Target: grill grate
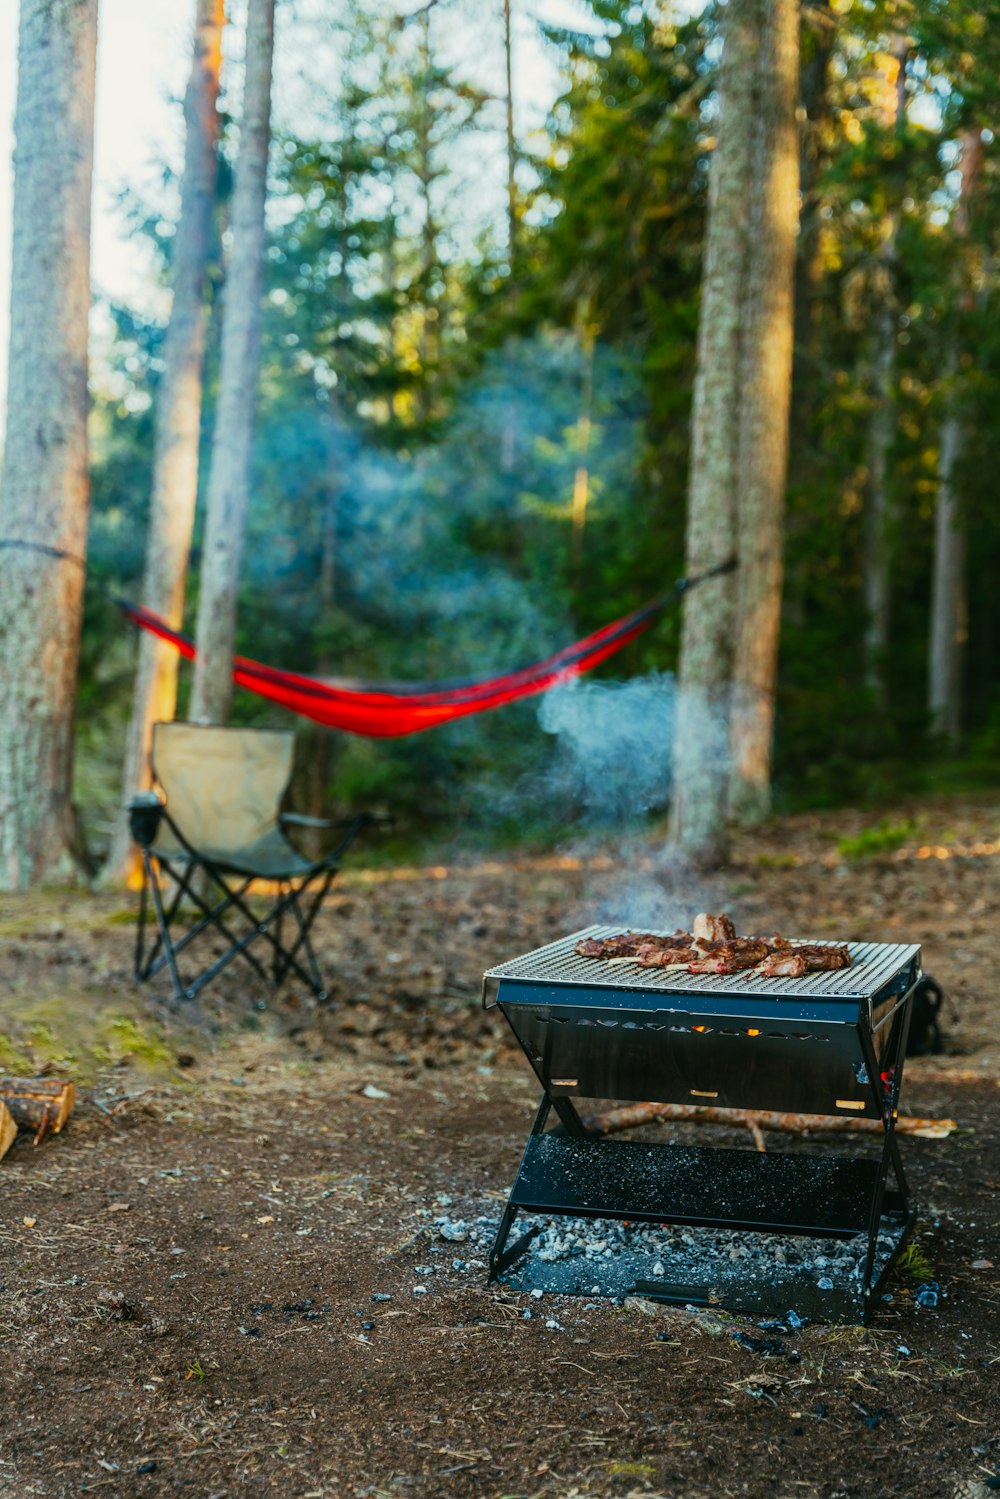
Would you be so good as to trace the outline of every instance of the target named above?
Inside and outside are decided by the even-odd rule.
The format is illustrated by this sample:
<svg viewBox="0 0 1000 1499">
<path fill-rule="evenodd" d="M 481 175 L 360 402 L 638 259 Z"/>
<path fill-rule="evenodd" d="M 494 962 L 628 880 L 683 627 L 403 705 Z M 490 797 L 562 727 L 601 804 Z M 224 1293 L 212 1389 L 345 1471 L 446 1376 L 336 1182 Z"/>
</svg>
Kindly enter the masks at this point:
<svg viewBox="0 0 1000 1499">
<path fill-rule="evenodd" d="M 813 973 L 800 977 L 765 977 L 746 970 L 731 975 L 690 974 L 683 970 L 669 971 L 647 968 L 632 962 L 615 962 L 581 957 L 573 949 L 582 938 L 607 938 L 621 933 L 622 926 L 594 925 L 489 969 L 484 979 L 513 979 L 546 984 L 683 993 L 796 1000 L 805 998 L 858 1001 L 872 998 L 920 953 L 919 945 L 847 942 L 852 960 L 851 968 Z"/>
</svg>

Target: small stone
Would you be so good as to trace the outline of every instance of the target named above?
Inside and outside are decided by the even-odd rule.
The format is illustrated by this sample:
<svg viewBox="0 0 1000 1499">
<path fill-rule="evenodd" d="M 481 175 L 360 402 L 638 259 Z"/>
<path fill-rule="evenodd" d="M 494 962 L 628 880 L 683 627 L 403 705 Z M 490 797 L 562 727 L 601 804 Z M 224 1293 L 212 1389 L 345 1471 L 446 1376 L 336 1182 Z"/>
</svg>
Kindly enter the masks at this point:
<svg viewBox="0 0 1000 1499">
<path fill-rule="evenodd" d="M 361 1092 L 364 1097 L 375 1100 L 382 1100 L 390 1098 L 390 1094 L 369 1083 L 365 1085 Z"/>
<path fill-rule="evenodd" d="M 532 1312 L 529 1308 L 525 1308 L 522 1312 L 522 1320 L 531 1320 L 533 1316 Z"/>
<path fill-rule="evenodd" d="M 657 1277 L 663 1277 L 665 1274 L 665 1268 L 662 1262 L 658 1260 L 654 1263 L 652 1274 Z"/>
<path fill-rule="evenodd" d="M 834 1284 L 831 1278 L 827 1276 L 822 1276 L 818 1281 L 818 1288 L 824 1290 L 832 1290 L 834 1285 Z"/>
<path fill-rule="evenodd" d="M 424 1285 L 417 1285 L 413 1287 L 413 1295 L 423 1295 L 427 1294 L 427 1287 Z"/>
<path fill-rule="evenodd" d="M 372 1302 L 381 1302 L 390 1301 L 392 1298 L 390 1294 L 386 1293 L 372 1293 L 371 1298 Z"/>
<path fill-rule="evenodd" d="M 542 1289 L 536 1288 L 531 1291 L 532 1298 L 538 1300 L 542 1299 L 544 1293 Z"/>
<path fill-rule="evenodd" d="M 450 1242 L 462 1242 L 468 1238 L 468 1231 L 464 1222 L 459 1221 L 455 1222 L 449 1219 L 445 1219 L 438 1229 L 440 1236 Z"/>
</svg>

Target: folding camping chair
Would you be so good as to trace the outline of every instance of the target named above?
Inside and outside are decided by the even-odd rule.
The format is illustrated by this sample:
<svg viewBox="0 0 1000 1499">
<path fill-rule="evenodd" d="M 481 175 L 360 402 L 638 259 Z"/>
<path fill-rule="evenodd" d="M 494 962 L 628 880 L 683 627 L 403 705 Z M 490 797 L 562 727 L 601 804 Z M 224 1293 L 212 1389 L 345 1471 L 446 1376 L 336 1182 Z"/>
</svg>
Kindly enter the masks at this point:
<svg viewBox="0 0 1000 1499">
<path fill-rule="evenodd" d="M 279 986 L 292 972 L 323 1002 L 328 999 L 310 939 L 310 931 L 345 850 L 365 824 L 378 820 L 367 813 L 336 820 L 312 818 L 280 811 L 292 769 L 292 732 L 208 726 L 174 722 L 153 725 L 152 770 L 158 791 L 138 794 L 129 804 L 130 829 L 141 850 L 143 872 L 134 975 L 143 982 L 166 966 L 177 1000 L 190 1000 L 235 959 L 242 956 L 262 978 Z M 283 831 L 287 825 L 344 830 L 334 849 L 322 859 L 308 860 L 293 847 Z M 198 937 L 214 931 L 228 943 L 227 949 L 188 981 L 181 978 L 177 960 Z M 255 914 L 247 900 L 253 883 L 265 881 L 271 903 L 265 915 Z M 249 948 L 257 941 L 270 947 L 270 973 Z M 151 903 L 158 933 L 146 953 L 146 927 Z M 194 923 L 178 933 L 185 920 L 185 901 L 200 913 Z"/>
</svg>

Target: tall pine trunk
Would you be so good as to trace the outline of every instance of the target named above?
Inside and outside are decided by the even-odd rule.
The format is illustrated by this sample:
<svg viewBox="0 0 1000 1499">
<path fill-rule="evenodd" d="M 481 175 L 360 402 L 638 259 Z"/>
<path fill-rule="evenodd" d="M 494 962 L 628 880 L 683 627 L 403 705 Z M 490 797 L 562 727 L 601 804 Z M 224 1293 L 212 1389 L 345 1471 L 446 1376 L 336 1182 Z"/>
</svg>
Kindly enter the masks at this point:
<svg viewBox="0 0 1000 1499">
<path fill-rule="evenodd" d="M 758 0 L 731 0 L 726 9 L 719 85 L 720 103 L 716 144 L 712 155 L 692 423 L 692 450 L 688 497 L 686 568 L 688 575 L 697 575 L 733 557 L 736 543 L 736 497 L 739 433 L 740 329 L 747 244 L 752 122 L 754 114 L 759 12 Z M 731 575 L 704 582 L 685 599 L 679 672 L 679 702 L 675 728 L 670 840 L 679 853 L 698 865 L 724 862 L 728 849 L 727 814 L 729 775 L 728 728 L 735 604 Z"/>
<path fill-rule="evenodd" d="M 145 605 L 165 618 L 173 629 L 181 628 L 197 491 L 205 325 L 205 291 L 212 244 L 212 225 L 217 173 L 218 102 L 224 0 L 197 0 L 192 64 L 184 103 L 185 155 L 180 212 L 174 243 L 174 290 L 163 356 L 164 369 L 157 401 L 152 487 L 142 600 Z M 150 785 L 150 753 L 153 723 L 172 720 L 176 704 L 179 658 L 177 652 L 149 633 L 141 632 L 136 679 L 123 774 L 123 798 Z M 132 846 L 123 817 L 112 841 L 104 878 L 120 879 L 127 875 Z"/>
<path fill-rule="evenodd" d="M 897 254 L 900 208 L 891 206 L 882 224 L 874 287 L 876 300 L 871 357 L 871 403 L 867 439 L 867 482 L 864 513 L 863 594 L 866 616 L 864 643 L 865 681 L 877 700 L 885 699 L 885 664 L 890 632 L 891 514 L 889 475 L 890 451 L 896 428 L 896 382 L 898 319 Z M 907 39 L 898 35 L 892 39 L 888 70 L 884 81 L 882 117 L 884 127 L 898 136 L 905 123 Z"/>
<path fill-rule="evenodd" d="M 799 214 L 799 141 L 797 119 L 799 55 L 799 10 L 797 0 L 774 0 L 761 6 L 757 101 L 754 123 L 753 190 L 743 304 L 737 522 L 737 615 L 732 679 L 730 811 L 744 822 L 758 821 L 770 810 L 772 746 L 782 587 L 783 537 L 793 343 L 796 239 Z"/>
<path fill-rule="evenodd" d="M 232 672 L 237 596 L 249 497 L 250 467 L 259 362 L 267 174 L 270 133 L 270 106 L 275 0 L 250 0 L 247 20 L 244 98 L 231 218 L 232 249 L 224 294 L 220 380 L 213 438 L 196 634 L 197 654 L 190 715 L 194 722 L 223 723 L 228 720 L 232 691 Z"/>
<path fill-rule="evenodd" d="M 723 862 L 728 852 L 728 815 L 732 805 L 744 815 L 758 816 L 768 805 L 780 600 L 792 342 L 795 243 L 798 218 L 798 7 L 794 0 L 731 0 L 726 15 L 720 79 L 721 110 L 712 168 L 694 407 L 687 533 L 687 572 L 696 575 L 735 556 L 739 572 L 703 583 L 686 597 L 680 663 L 680 687 L 675 739 L 671 840 L 680 853 L 703 867 Z"/>
<path fill-rule="evenodd" d="M 954 747 L 961 737 L 962 665 L 967 634 L 966 561 L 967 543 L 965 517 L 955 474 L 964 452 L 966 431 L 963 419 L 959 373 L 962 365 L 961 316 L 970 312 L 973 296 L 968 243 L 972 208 L 984 161 L 983 133 L 975 128 L 962 137 L 961 190 L 955 213 L 954 228 L 959 251 L 955 258 L 956 307 L 951 326 L 946 361 L 945 408 L 940 444 L 932 585 L 928 676 L 928 710 L 932 731 L 942 735 Z"/>
<path fill-rule="evenodd" d="M 75 837 L 72 803 L 73 724 L 89 497 L 87 436 L 91 202 L 98 0 L 22 0 L 20 15 L 7 414 L 3 468 L 0 483 L 0 654 L 0 889 L 18 889 L 73 873 Z"/>
</svg>

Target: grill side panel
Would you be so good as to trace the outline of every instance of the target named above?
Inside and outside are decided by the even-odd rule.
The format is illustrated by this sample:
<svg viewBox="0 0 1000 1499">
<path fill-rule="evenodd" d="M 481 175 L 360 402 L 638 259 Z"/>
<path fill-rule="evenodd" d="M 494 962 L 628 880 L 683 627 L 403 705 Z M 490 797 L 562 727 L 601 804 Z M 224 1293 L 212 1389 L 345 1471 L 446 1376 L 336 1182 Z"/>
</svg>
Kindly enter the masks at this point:
<svg viewBox="0 0 1000 1499">
<path fill-rule="evenodd" d="M 707 1104 L 724 1108 L 779 1109 L 810 1114 L 853 1112 L 872 1118 L 877 1117 L 854 1014 L 835 1021 L 765 1019 L 755 1022 L 699 1008 L 696 1012 L 591 1007 L 586 1004 L 554 1006 L 506 995 L 502 988 L 499 1004 L 544 1088 L 554 1097 L 618 1099 L 622 1101 Z"/>
</svg>

